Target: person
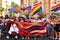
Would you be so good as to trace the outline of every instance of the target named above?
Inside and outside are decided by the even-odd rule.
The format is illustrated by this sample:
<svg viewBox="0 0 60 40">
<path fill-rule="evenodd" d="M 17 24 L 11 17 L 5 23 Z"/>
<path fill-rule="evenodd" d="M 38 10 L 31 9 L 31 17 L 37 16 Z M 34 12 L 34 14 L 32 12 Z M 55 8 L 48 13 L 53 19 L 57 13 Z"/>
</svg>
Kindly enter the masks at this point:
<svg viewBox="0 0 60 40">
<path fill-rule="evenodd" d="M 4 22 L 5 26 L 8 25 L 6 24 L 9 20 L 10 19 L 8 15 L 5 15 Z"/>
<path fill-rule="evenodd" d="M 32 16 L 30 19 L 31 22 L 35 22 L 36 21 L 34 17 Z"/>
<path fill-rule="evenodd" d="M 36 22 L 42 22 L 41 18 L 39 17 L 37 17 Z"/>
<path fill-rule="evenodd" d="M 18 18 L 19 23 L 20 22 L 25 22 L 25 18 L 20 16 Z"/>
<path fill-rule="evenodd" d="M 11 17 L 7 23 L 7 25 L 6 30 L 7 34 L 6 38 L 9 39 L 10 34 L 11 35 L 15 36 L 16 39 L 18 34 L 19 36 L 18 32 L 19 33 L 18 31 L 20 30 L 16 27 L 18 26 L 17 21 L 15 17 L 12 17 L 12 19 Z M 16 33 L 16 37 L 15 35 Z M 12 34 L 13 33 L 15 34 Z"/>
<path fill-rule="evenodd" d="M 57 39 L 59 39 L 60 40 L 60 19 L 56 25 L 56 35 Z"/>
<path fill-rule="evenodd" d="M 55 23 L 55 19 L 52 15 L 52 18 L 51 16 L 49 22 L 50 20 L 49 24 L 50 23 L 51 34 L 50 38 L 54 39 L 54 35 L 55 33 L 54 34 L 55 30 L 54 32 Z"/>
<path fill-rule="evenodd" d="M 5 15 L 5 18 L 6 20 L 10 18 L 9 17 L 8 15 Z"/>
<path fill-rule="evenodd" d="M 3 16 L 0 16 L 0 28 L 2 35 L 5 29 L 4 23 L 4 19 Z"/>
<path fill-rule="evenodd" d="M 3 16 L 0 16 L 0 29 L 2 27 L 3 23 Z"/>
<path fill-rule="evenodd" d="M 43 15 L 42 21 L 46 20 L 46 15 Z"/>
<path fill-rule="evenodd" d="M 28 16 L 25 21 L 25 22 L 29 22 L 27 23 L 31 22 L 30 18 Z"/>
</svg>

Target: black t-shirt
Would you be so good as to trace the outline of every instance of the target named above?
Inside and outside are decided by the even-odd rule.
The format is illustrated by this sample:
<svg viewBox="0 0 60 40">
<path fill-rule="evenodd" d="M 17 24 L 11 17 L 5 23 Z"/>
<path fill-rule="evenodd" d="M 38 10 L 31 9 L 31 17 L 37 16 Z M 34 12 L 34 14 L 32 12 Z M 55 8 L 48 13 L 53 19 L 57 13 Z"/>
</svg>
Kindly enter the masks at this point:
<svg viewBox="0 0 60 40">
<path fill-rule="evenodd" d="M 0 20 L 0 25 L 2 22 L 2 20 Z"/>
<path fill-rule="evenodd" d="M 56 31 L 60 32 L 60 23 L 59 23 L 57 24 L 56 25 Z"/>
<path fill-rule="evenodd" d="M 60 28 L 60 23 L 55 25 L 57 26 L 55 27 Z"/>
</svg>

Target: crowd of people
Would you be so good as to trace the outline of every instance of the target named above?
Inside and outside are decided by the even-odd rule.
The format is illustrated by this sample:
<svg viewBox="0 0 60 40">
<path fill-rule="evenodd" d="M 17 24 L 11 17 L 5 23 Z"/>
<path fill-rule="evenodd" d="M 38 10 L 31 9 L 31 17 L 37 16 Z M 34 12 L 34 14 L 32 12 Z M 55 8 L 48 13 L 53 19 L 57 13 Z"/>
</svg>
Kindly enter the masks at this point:
<svg viewBox="0 0 60 40">
<path fill-rule="evenodd" d="M 42 22 L 50 24 L 49 25 L 48 29 L 47 30 L 48 34 L 51 34 L 50 37 L 51 38 L 55 37 L 54 36 L 54 35 L 56 32 L 56 38 L 60 38 L 60 32 L 59 34 L 60 30 L 60 19 L 58 17 L 54 17 L 52 16 L 48 17 L 47 15 L 44 15 L 43 18 L 39 17 L 40 16 L 36 17 L 35 17 L 27 15 L 27 17 L 22 17 L 24 16 L 15 17 L 17 16 L 10 17 L 7 15 L 4 16 L 6 17 L 0 16 L 0 28 L 2 33 L 7 30 L 8 30 L 7 28 L 8 26 L 12 26 L 13 25 L 8 25 L 9 20 L 10 21 L 19 22 L 29 22 L 27 23 L 33 22 L 37 22 L 35 23 Z M 9 33 L 11 34 L 12 31 L 10 31 L 14 28 L 10 27 L 8 32 Z M 18 35 L 18 29 L 16 27 L 15 31 Z M 7 38 L 9 38 L 8 35 Z M 14 26 L 16 26 L 15 24 Z M 50 31 L 51 31 L 51 32 L 50 33 Z M 48 35 L 48 36 L 49 36 L 50 35 Z M 55 32 L 55 33 L 54 33 L 54 32 Z"/>
</svg>

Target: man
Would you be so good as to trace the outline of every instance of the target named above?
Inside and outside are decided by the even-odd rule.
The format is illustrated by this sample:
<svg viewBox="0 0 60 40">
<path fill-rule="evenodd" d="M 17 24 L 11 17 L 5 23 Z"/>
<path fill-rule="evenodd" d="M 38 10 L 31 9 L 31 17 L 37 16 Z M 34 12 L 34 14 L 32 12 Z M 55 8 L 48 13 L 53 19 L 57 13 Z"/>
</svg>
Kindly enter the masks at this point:
<svg viewBox="0 0 60 40">
<path fill-rule="evenodd" d="M 7 22 L 6 32 L 7 32 L 7 37 L 5 37 L 9 39 L 9 35 L 14 35 L 16 39 L 18 37 L 14 35 L 15 34 L 18 35 L 19 32 L 18 31 L 20 30 L 17 28 L 18 24 L 16 22 L 17 20 L 15 20 L 15 17 L 12 18 L 11 19 L 9 19 L 9 21 Z M 14 34 L 12 34 L 13 32 Z"/>
</svg>

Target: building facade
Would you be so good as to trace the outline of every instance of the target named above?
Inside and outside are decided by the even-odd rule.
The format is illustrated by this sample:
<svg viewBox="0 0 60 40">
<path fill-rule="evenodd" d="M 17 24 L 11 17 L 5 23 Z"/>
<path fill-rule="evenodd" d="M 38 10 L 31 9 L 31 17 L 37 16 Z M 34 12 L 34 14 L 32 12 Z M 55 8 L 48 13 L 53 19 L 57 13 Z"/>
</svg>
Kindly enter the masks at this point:
<svg viewBox="0 0 60 40">
<path fill-rule="evenodd" d="M 50 5 L 51 7 L 57 4 L 60 4 L 60 0 L 51 0 L 50 3 Z"/>
<path fill-rule="evenodd" d="M 0 17 L 2 14 L 2 0 L 0 0 Z"/>
<path fill-rule="evenodd" d="M 45 14 L 46 12 L 49 13 L 50 12 L 50 8 L 55 5 L 60 3 L 60 0 L 18 0 L 19 3 L 21 4 L 18 4 L 18 5 L 25 7 L 29 5 L 33 7 L 36 4 L 40 2 L 42 2 L 42 8 L 43 8 L 43 11 Z M 9 5 L 9 0 L 0 0 L 0 6 L 4 7 L 4 8 L 9 8 L 10 5 Z M 15 1 L 16 1 L 16 0 Z M 48 11 L 48 12 L 47 11 Z"/>
<path fill-rule="evenodd" d="M 0 0 L 0 6 L 2 6 L 2 0 Z"/>
</svg>

